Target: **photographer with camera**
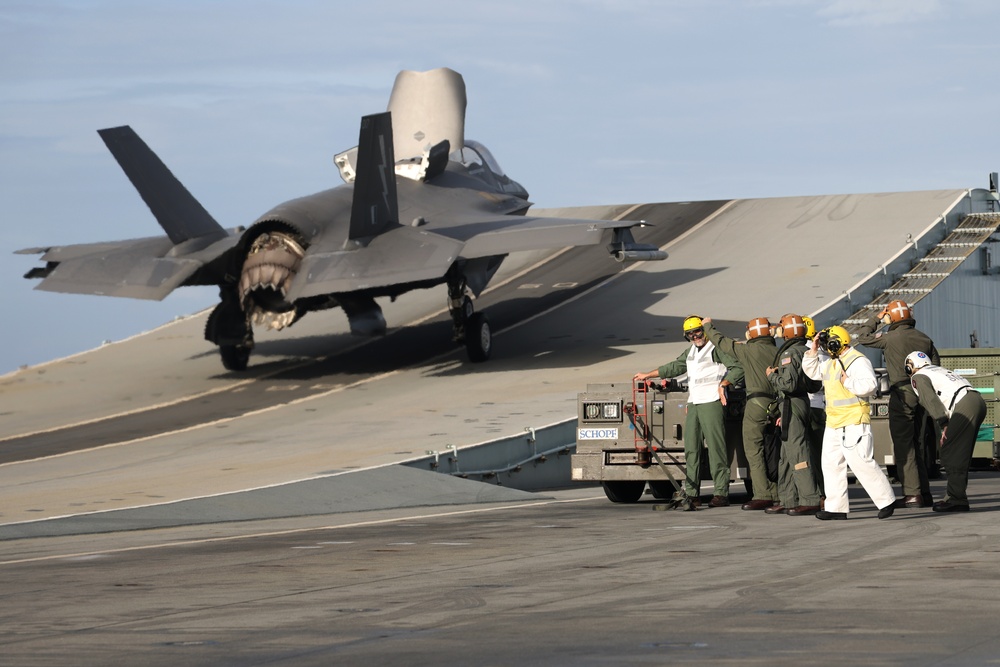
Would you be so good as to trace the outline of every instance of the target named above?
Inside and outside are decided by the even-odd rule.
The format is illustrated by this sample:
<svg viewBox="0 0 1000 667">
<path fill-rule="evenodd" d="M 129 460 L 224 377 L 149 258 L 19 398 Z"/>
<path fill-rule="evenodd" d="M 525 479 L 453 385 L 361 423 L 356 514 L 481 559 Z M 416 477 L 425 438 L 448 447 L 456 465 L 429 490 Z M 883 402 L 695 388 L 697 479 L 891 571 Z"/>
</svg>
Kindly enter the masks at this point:
<svg viewBox="0 0 1000 667">
<path fill-rule="evenodd" d="M 708 506 L 720 507 L 729 506 L 730 467 L 725 432 L 725 418 L 724 409 L 727 399 L 727 387 L 741 383 L 743 379 L 743 370 L 735 359 L 716 348 L 706 337 L 701 318 L 692 314 L 685 319 L 682 326 L 685 339 L 692 343 L 691 347 L 679 355 L 675 360 L 646 373 L 634 374 L 634 380 L 644 381 L 654 378 L 673 378 L 686 374 L 688 379 L 688 400 L 683 434 L 686 466 L 685 493 L 696 507 L 701 505 L 700 494 L 702 441 L 707 446 L 710 471 L 715 489 Z"/>
<path fill-rule="evenodd" d="M 826 497 L 824 509 L 815 514 L 820 520 L 847 519 L 850 510 L 848 496 L 847 476 L 848 466 L 878 508 L 878 519 L 892 517 L 896 499 L 888 479 L 874 458 L 869 408 L 866 398 L 876 391 L 877 381 L 871 362 L 858 351 L 850 347 L 850 335 L 843 327 L 833 326 L 816 333 L 812 348 L 803 356 L 803 369 L 810 378 L 823 381 L 826 400 L 826 425 L 823 442 L 822 467 Z M 821 361 L 817 351 L 821 346 L 830 356 L 829 360 Z"/>
</svg>

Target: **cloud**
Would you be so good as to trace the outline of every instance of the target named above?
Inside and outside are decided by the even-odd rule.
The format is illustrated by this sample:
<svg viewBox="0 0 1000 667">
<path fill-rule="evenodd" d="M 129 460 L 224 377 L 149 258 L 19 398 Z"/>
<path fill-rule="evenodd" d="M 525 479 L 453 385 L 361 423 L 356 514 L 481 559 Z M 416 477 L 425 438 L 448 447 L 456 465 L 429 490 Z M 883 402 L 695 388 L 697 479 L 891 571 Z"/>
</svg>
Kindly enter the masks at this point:
<svg viewBox="0 0 1000 667">
<path fill-rule="evenodd" d="M 944 15 L 944 8 L 941 0 L 833 0 L 818 11 L 818 15 L 827 19 L 830 26 L 848 27 L 853 26 L 876 27 L 929 21 Z"/>
</svg>

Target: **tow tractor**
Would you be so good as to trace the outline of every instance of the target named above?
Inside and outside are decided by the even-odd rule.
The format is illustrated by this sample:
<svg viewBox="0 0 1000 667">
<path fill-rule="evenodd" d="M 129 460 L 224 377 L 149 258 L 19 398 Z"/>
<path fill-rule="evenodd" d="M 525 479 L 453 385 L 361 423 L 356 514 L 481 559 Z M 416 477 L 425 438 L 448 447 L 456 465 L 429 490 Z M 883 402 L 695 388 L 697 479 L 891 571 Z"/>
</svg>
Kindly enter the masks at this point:
<svg viewBox="0 0 1000 667">
<path fill-rule="evenodd" d="M 577 481 L 600 482 L 609 500 L 616 503 L 637 503 L 647 487 L 654 498 L 668 501 L 663 509 L 693 510 L 692 498 L 687 497 L 683 487 L 686 471 L 683 433 L 688 395 L 686 386 L 674 380 L 662 383 L 633 380 L 631 384 L 621 383 L 588 384 L 586 392 L 578 394 L 578 422 L 575 454 L 571 456 L 572 480 Z M 730 389 L 726 414 L 726 437 L 734 479 L 745 478 L 747 469 L 743 451 L 741 425 L 746 393 L 741 389 Z M 706 453 L 702 458 L 701 479 L 709 479 Z"/>
</svg>

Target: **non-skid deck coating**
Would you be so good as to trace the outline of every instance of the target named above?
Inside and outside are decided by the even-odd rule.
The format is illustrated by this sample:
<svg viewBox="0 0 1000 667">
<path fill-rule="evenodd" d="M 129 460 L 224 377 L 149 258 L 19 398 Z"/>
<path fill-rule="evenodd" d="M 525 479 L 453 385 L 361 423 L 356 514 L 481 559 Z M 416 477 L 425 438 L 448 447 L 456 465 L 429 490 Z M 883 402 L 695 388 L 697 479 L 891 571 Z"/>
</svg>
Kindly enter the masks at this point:
<svg viewBox="0 0 1000 667">
<path fill-rule="evenodd" d="M 660 664 L 823 665 L 844 661 L 877 665 L 979 665 L 997 662 L 995 573 L 1000 551 L 1000 480 L 995 473 L 974 473 L 970 490 L 974 511 L 960 516 L 906 509 L 881 522 L 861 489 L 853 487 L 851 520 L 828 522 L 728 508 L 682 512 L 653 512 L 653 500 L 616 506 L 587 486 L 536 495 L 392 465 L 398 462 L 559 422 L 576 414 L 576 394 L 591 382 L 621 381 L 675 357 L 683 347 L 679 323 L 692 312 L 712 317 L 735 336 L 750 316 L 805 312 L 838 296 L 934 222 L 962 191 L 576 209 L 566 215 L 642 217 L 658 224 L 656 242 L 668 248 L 670 260 L 621 272 L 601 249 L 571 250 L 539 265 L 540 255 L 517 258 L 494 291 L 479 300 L 498 325 L 493 360 L 475 367 L 447 345 L 448 321 L 422 318 L 441 309 L 444 297 L 435 292 L 406 295 L 385 308 L 391 328 L 414 322 L 377 342 L 353 340 L 340 313 L 311 316 L 284 334 L 264 334 L 247 375 L 227 374 L 201 336 L 203 314 L 137 338 L 0 378 L 0 574 L 5 602 L 0 613 L 0 662 L 21 665 L 77 664 L 220 665 Z M 852 247 L 852 262 L 831 261 L 829 225 L 865 241 Z M 773 261 L 777 250 L 791 250 L 796 261 Z"/>
<path fill-rule="evenodd" d="M 224 373 L 212 347 L 201 338 L 204 314 L 72 358 L 17 372 L 0 379 L 4 417 L 0 422 L 0 486 L 7 490 L 0 521 L 19 521 L 226 493 L 415 458 L 431 451 L 476 443 L 560 421 L 575 414 L 575 395 L 589 383 L 620 380 L 672 357 L 684 346 L 678 334 L 680 320 L 693 312 L 712 317 L 737 336 L 748 317 L 810 310 L 838 295 L 920 233 L 963 193 L 956 191 L 927 192 L 611 207 L 552 212 L 560 214 L 641 218 L 656 226 L 636 235 L 666 247 L 672 255 L 664 262 L 638 265 L 624 272 L 601 248 L 572 249 L 545 263 L 540 255 L 517 259 L 479 301 L 497 328 L 494 357 L 486 364 L 469 364 L 449 343 L 450 328 L 439 289 L 412 293 L 385 307 L 393 333 L 371 342 L 350 337 L 340 312 L 310 316 L 286 332 L 262 334 L 248 374 Z M 829 253 L 829 224 L 865 238 L 852 248 L 850 265 Z M 781 261 L 768 259 L 780 248 L 797 248 L 797 254 Z"/>
</svg>

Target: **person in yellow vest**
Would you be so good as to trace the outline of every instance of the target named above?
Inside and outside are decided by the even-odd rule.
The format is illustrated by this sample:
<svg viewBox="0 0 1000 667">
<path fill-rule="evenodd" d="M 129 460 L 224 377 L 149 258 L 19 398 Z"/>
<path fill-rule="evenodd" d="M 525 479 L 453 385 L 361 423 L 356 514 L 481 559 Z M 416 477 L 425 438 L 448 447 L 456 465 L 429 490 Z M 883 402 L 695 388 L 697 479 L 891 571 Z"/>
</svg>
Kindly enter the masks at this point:
<svg viewBox="0 0 1000 667">
<path fill-rule="evenodd" d="M 850 346 L 850 335 L 842 326 L 833 326 L 818 333 L 813 340 L 813 346 L 803 356 L 803 369 L 810 378 L 823 381 L 826 403 L 826 423 L 823 442 L 822 465 L 825 495 L 825 509 L 818 511 L 816 517 L 822 520 L 847 519 L 850 510 L 848 494 L 847 473 L 849 467 L 877 507 L 879 520 L 892 516 L 896 498 L 888 479 L 874 459 L 869 407 L 866 397 L 875 392 L 877 382 L 871 362 L 862 354 Z M 821 361 L 817 351 L 822 347 L 830 356 L 829 360 Z"/>
</svg>

